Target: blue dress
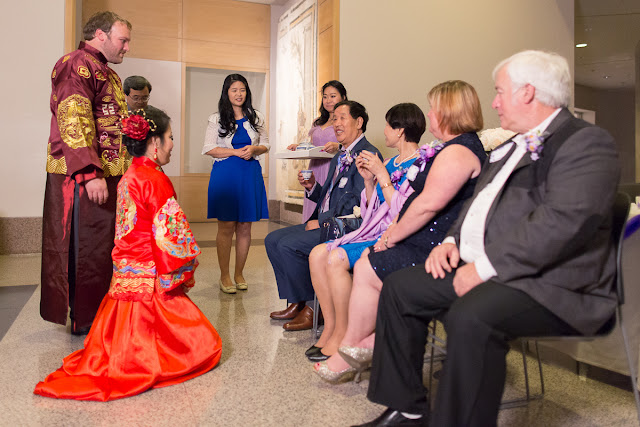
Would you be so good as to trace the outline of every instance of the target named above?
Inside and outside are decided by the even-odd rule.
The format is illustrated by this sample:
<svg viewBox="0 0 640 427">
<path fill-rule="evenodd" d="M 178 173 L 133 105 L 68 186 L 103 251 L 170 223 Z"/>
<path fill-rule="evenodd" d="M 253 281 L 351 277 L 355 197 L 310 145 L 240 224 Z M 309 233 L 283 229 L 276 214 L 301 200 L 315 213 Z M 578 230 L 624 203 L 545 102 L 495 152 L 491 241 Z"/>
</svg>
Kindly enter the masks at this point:
<svg viewBox="0 0 640 427">
<path fill-rule="evenodd" d="M 268 208 L 264 183 L 261 166 L 258 160 L 254 158 L 247 160 L 232 155 L 226 159 L 214 162 L 212 168 L 208 190 L 208 218 L 215 218 L 224 221 L 253 222 L 268 218 Z M 237 149 L 252 144 L 244 125 L 247 119 L 236 120 L 237 127 L 232 140 L 233 149 Z"/>
<path fill-rule="evenodd" d="M 349 262 L 350 268 L 352 269 L 364 250 L 374 244 L 377 239 L 368 241 L 349 243 L 339 246 L 346 252 Z M 397 166 L 394 163 L 398 156 L 395 156 L 386 163 L 386 168 L 390 176 L 397 170 L 402 169 L 406 174 L 406 170 L 416 161 L 415 157 L 409 159 Z M 375 188 L 381 204 L 385 201 L 384 195 L 379 183 L 377 183 Z M 393 185 L 397 188 L 406 180 L 406 176 L 404 173 L 400 180 Z"/>
<path fill-rule="evenodd" d="M 419 230 L 391 248 L 380 252 L 370 252 L 368 256 L 371 266 L 382 281 L 389 274 L 406 267 L 424 264 L 431 250 L 442 242 L 448 230 L 458 216 L 463 204 L 473 193 L 477 179 L 477 177 L 467 181 L 446 207 L 439 211 L 433 219 Z M 482 143 L 475 132 L 462 134 L 446 143 L 445 147 L 450 145 L 457 144 L 463 145 L 474 153 L 482 166 L 486 157 Z M 399 215 L 401 219 L 411 203 L 423 190 L 430 167 L 434 164 L 432 159 L 411 183 L 414 192 L 405 202 Z"/>
</svg>

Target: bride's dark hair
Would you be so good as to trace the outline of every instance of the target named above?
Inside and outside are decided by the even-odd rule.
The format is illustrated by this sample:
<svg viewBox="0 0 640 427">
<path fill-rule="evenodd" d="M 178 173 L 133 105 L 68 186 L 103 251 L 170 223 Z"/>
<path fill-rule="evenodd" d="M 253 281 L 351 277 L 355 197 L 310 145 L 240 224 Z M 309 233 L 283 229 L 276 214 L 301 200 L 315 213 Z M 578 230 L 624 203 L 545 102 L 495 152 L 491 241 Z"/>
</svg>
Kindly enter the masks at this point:
<svg viewBox="0 0 640 427">
<path fill-rule="evenodd" d="M 135 157 L 140 157 L 144 155 L 146 151 L 148 141 L 154 136 L 159 136 L 162 140 L 162 136 L 167 130 L 170 123 L 170 118 L 164 111 L 152 106 L 148 106 L 144 109 L 140 109 L 131 113 L 130 117 L 135 115 L 143 118 L 149 125 L 149 130 L 146 136 L 136 139 L 133 137 L 141 137 L 130 132 L 128 136 L 126 126 L 123 126 L 122 136 L 122 140 L 130 154 Z M 124 124 L 127 119 L 123 119 Z"/>
</svg>

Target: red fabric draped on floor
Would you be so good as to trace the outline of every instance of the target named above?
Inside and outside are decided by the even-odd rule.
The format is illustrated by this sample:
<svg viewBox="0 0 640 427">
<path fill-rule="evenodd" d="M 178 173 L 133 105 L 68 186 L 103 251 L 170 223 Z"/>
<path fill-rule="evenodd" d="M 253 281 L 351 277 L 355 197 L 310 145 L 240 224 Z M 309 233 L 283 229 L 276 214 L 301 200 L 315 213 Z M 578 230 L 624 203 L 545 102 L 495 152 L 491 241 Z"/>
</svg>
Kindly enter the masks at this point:
<svg viewBox="0 0 640 427">
<path fill-rule="evenodd" d="M 177 384 L 207 372 L 218 364 L 221 354 L 221 341 L 215 329 L 193 302 L 178 288 L 176 297 L 168 299 L 155 295 L 150 301 L 128 301 L 116 300 L 108 296 L 102 302 L 96 320 L 84 342 L 85 347 L 64 358 L 62 367 L 50 375 L 36 386 L 35 393 L 47 397 L 104 401 L 113 400 L 138 394 L 146 390 Z"/>
</svg>

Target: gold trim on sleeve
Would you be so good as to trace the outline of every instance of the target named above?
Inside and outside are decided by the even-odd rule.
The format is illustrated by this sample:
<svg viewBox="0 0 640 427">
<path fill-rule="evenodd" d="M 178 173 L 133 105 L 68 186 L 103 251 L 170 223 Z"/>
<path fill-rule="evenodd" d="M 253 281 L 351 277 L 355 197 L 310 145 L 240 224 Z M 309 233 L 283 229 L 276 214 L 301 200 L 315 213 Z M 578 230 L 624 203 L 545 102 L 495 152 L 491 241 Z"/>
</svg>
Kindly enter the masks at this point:
<svg viewBox="0 0 640 427">
<path fill-rule="evenodd" d="M 46 172 L 56 174 L 66 175 L 67 171 L 66 161 L 63 155 L 60 159 L 56 159 L 50 154 L 51 150 L 51 145 L 49 142 L 47 148 L 47 153 Z"/>
<path fill-rule="evenodd" d="M 70 148 L 74 149 L 92 146 L 96 134 L 91 102 L 88 98 L 82 96 L 77 94 L 73 94 L 65 99 L 59 104 L 57 112 L 57 123 L 62 139 Z"/>
</svg>

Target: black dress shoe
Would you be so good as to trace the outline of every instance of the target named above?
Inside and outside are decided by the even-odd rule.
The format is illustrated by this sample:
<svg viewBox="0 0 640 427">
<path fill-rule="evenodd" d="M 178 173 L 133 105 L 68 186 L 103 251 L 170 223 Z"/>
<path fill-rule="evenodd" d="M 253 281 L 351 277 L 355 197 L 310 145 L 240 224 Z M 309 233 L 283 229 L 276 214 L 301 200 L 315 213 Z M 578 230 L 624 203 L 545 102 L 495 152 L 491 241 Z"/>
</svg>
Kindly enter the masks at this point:
<svg viewBox="0 0 640 427">
<path fill-rule="evenodd" d="M 72 335 L 78 336 L 87 335 L 89 332 L 91 328 L 91 325 L 83 327 L 80 328 L 72 327 L 71 332 Z"/>
<path fill-rule="evenodd" d="M 327 360 L 330 356 L 325 354 L 321 352 L 321 349 L 318 349 L 317 353 L 307 356 L 310 362 L 319 362 Z"/>
<path fill-rule="evenodd" d="M 388 407 L 388 409 L 382 413 L 379 417 L 367 423 L 357 426 L 352 427 L 365 427 L 388 426 L 428 426 L 428 416 L 424 415 L 420 418 L 416 419 L 411 419 L 403 416 L 401 412 Z"/>
<path fill-rule="evenodd" d="M 312 355 L 316 354 L 321 351 L 321 348 L 314 345 L 310 346 L 305 352 L 305 355 L 308 357 Z"/>
</svg>

